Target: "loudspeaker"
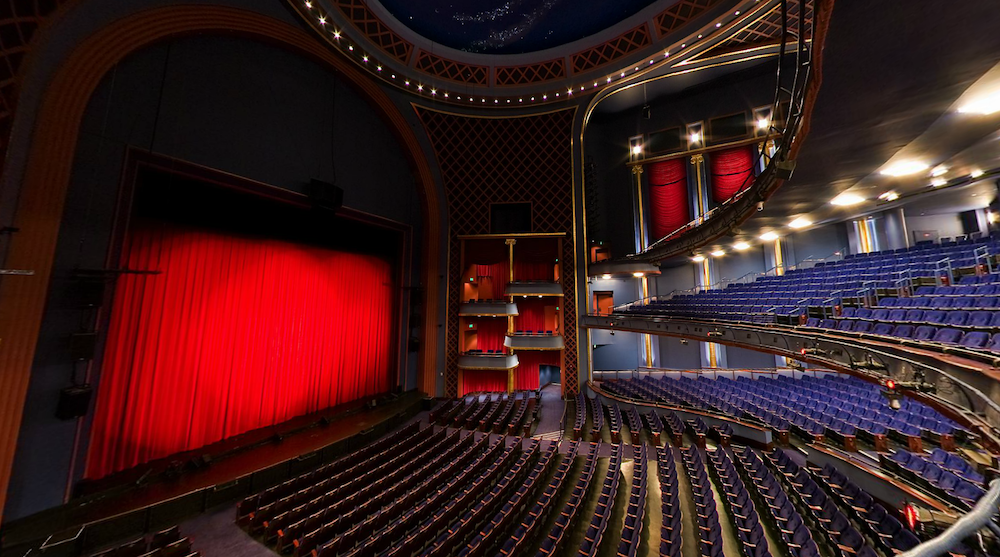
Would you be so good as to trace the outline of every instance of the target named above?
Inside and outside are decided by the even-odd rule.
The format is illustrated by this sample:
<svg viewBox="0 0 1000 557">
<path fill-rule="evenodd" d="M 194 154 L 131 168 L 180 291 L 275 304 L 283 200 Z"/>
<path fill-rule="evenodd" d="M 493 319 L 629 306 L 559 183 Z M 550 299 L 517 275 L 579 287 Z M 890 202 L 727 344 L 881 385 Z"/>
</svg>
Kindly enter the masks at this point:
<svg viewBox="0 0 1000 557">
<path fill-rule="evenodd" d="M 86 332 L 82 333 L 75 333 L 70 336 L 70 355 L 73 361 L 79 361 L 90 360 L 94 358 L 97 339 L 97 332 Z"/>
<path fill-rule="evenodd" d="M 309 192 L 310 200 L 315 208 L 332 211 L 335 211 L 341 207 L 343 202 L 343 189 L 331 183 L 316 179 L 312 179 L 310 183 Z"/>
<path fill-rule="evenodd" d="M 87 414 L 92 394 L 92 387 L 88 384 L 65 388 L 61 390 L 56 411 L 56 418 L 63 420 L 69 420 L 81 417 Z"/>
</svg>

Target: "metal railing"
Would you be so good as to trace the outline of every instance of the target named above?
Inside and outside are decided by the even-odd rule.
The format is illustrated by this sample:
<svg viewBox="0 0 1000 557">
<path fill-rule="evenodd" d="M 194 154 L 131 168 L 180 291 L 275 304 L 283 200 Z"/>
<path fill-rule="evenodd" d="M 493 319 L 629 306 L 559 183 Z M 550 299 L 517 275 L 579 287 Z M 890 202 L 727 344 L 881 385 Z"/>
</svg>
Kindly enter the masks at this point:
<svg viewBox="0 0 1000 557">
<path fill-rule="evenodd" d="M 1000 480 L 994 480 L 990 485 L 990 489 L 977 503 L 972 510 L 960 518 L 951 526 L 935 538 L 925 542 L 897 556 L 898 557 L 936 557 L 943 555 L 956 548 L 966 539 L 984 529 L 988 529 L 1000 540 L 1000 530 L 995 521 L 998 515 L 1000 502 Z"/>
</svg>

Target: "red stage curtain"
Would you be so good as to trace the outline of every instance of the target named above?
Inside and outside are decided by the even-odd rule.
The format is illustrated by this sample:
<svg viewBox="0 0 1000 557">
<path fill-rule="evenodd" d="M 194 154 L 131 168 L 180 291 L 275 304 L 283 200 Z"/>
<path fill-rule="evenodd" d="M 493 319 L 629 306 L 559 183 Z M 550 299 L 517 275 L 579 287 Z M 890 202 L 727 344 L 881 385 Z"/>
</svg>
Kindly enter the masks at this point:
<svg viewBox="0 0 1000 557">
<path fill-rule="evenodd" d="M 545 322 L 545 307 L 555 304 L 551 298 L 535 298 L 515 298 L 519 314 L 515 319 L 515 330 L 536 332 L 540 330 L 544 331 L 553 329 Z"/>
<path fill-rule="evenodd" d="M 504 342 L 508 329 L 507 319 L 502 317 L 494 317 L 490 318 L 478 318 L 477 333 L 477 348 L 484 351 L 490 350 L 501 351 L 504 349 Z"/>
<path fill-rule="evenodd" d="M 128 236 L 122 267 L 161 271 L 159 275 L 123 275 L 117 283 L 92 433 L 86 477 L 95 479 L 145 462 L 203 446 L 254 429 L 283 422 L 291 418 L 392 389 L 395 379 L 394 347 L 395 299 L 392 265 L 375 256 L 341 252 L 269 239 L 251 238 L 164 223 L 136 222 Z"/>
<path fill-rule="evenodd" d="M 537 262 L 515 261 L 514 270 L 515 281 L 553 281 L 555 276 L 554 269 L 554 262 Z"/>
<path fill-rule="evenodd" d="M 649 220 L 649 244 L 653 243 L 685 225 L 691 221 L 688 195 L 686 171 L 688 163 L 686 158 L 678 158 L 649 165 L 649 206 L 648 210 Z"/>
<path fill-rule="evenodd" d="M 540 365 L 545 365 L 560 366 L 560 351 L 519 351 L 517 354 L 519 361 L 519 365 L 515 372 L 515 389 L 520 390 L 534 390 L 539 387 L 540 371 Z"/>
<path fill-rule="evenodd" d="M 710 154 L 711 178 L 713 200 L 717 203 L 725 202 L 742 189 L 748 187 L 752 182 L 754 159 L 754 146 L 745 146 L 717 152 Z"/>
<path fill-rule="evenodd" d="M 469 393 L 482 391 L 489 392 L 506 392 L 508 371 L 463 370 L 462 375 L 462 384 L 459 396 L 463 396 Z"/>
<path fill-rule="evenodd" d="M 505 291 L 510 279 L 510 270 L 508 261 L 489 265 L 477 265 L 476 269 L 477 281 L 479 284 L 479 299 L 484 300 L 494 299 L 497 300 L 505 298 Z"/>
</svg>

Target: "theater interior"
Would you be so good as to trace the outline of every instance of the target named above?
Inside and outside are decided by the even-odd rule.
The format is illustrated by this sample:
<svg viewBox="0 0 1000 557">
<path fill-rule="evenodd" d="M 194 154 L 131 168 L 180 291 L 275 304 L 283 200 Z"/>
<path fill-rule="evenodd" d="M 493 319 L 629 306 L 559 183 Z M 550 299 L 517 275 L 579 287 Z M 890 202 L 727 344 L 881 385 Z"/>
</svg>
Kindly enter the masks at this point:
<svg viewBox="0 0 1000 557">
<path fill-rule="evenodd" d="M 1000 557 L 1000 38 L 996 1 L 814 0 L 184 0 L 7 0 L 0 5 L 0 551 L 2 557 L 369 557 L 454 556 L 875 557 Z"/>
</svg>

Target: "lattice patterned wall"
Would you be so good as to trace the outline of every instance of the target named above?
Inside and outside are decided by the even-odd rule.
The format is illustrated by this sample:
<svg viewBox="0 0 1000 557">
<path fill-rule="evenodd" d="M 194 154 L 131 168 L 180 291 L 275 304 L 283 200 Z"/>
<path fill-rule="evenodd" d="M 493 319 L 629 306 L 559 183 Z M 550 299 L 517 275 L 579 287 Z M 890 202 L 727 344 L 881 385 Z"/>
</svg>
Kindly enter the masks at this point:
<svg viewBox="0 0 1000 557">
<path fill-rule="evenodd" d="M 415 68 L 435 76 L 458 82 L 480 85 L 487 85 L 489 77 L 489 67 L 458 62 L 422 50 L 418 52 Z"/>
<path fill-rule="evenodd" d="M 30 48 L 31 41 L 38 29 L 53 11 L 69 0 L 8 0 L 0 3 L 0 162 L 5 158 L 15 108 L 19 91 L 17 80 L 21 65 Z"/>
<path fill-rule="evenodd" d="M 335 4 L 356 27 L 382 50 L 403 64 L 407 64 L 414 46 L 392 30 L 371 11 L 363 0 L 334 0 Z"/>
<path fill-rule="evenodd" d="M 651 44 L 652 40 L 647 25 L 643 24 L 626 32 L 614 39 L 610 40 L 603 44 L 583 51 L 572 56 L 572 64 L 573 72 L 579 74 L 616 60 L 631 53 L 639 50 Z"/>
<path fill-rule="evenodd" d="M 566 76 L 566 67 L 563 59 L 557 59 L 544 62 L 519 66 L 505 66 L 496 68 L 496 84 L 501 86 L 508 85 L 519 85 L 562 78 Z"/>
<path fill-rule="evenodd" d="M 456 396 L 458 386 L 459 323 L 458 304 L 461 294 L 461 259 L 459 235 L 488 233 L 491 202 L 530 202 L 532 206 L 532 232 L 566 232 L 560 262 L 560 274 L 565 295 L 562 304 L 564 344 L 563 378 L 565 393 L 575 395 L 578 390 L 576 284 L 575 254 L 572 233 L 574 225 L 571 138 L 575 108 L 535 116 L 498 118 L 470 117 L 417 108 L 417 112 L 432 143 L 441 173 L 448 204 L 449 232 L 449 274 L 446 346 L 445 395 Z"/>
<path fill-rule="evenodd" d="M 777 6 L 738 32 L 717 48 L 724 49 L 734 49 L 759 44 L 777 42 L 781 35 L 781 13 L 780 6 Z M 788 27 L 793 33 L 797 33 L 802 2 L 789 2 L 787 23 Z M 813 15 L 813 2 L 808 2 L 806 9 L 806 16 L 805 27 L 807 34 L 811 32 Z"/>
<path fill-rule="evenodd" d="M 681 0 L 655 17 L 655 24 L 658 37 L 662 38 L 700 15 L 708 9 L 720 3 L 722 0 Z"/>
</svg>

